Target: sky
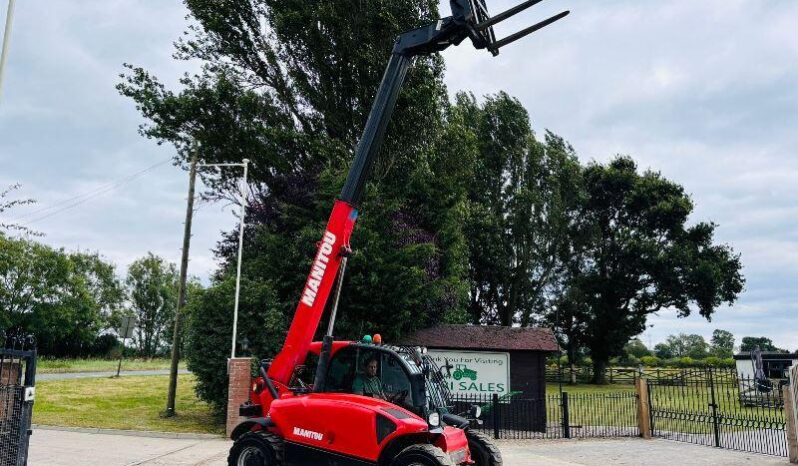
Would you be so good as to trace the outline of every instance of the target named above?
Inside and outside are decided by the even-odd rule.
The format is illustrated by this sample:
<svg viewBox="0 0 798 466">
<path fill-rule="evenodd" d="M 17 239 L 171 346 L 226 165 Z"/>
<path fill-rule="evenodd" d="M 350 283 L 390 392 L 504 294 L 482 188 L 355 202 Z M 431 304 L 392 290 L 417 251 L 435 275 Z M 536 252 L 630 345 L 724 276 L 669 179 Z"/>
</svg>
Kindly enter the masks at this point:
<svg viewBox="0 0 798 466">
<path fill-rule="evenodd" d="M 567 18 L 503 49 L 498 58 L 465 44 L 445 51 L 449 92 L 469 91 L 480 97 L 503 90 L 518 98 L 528 109 L 538 135 L 547 128 L 569 140 L 583 161 L 606 161 L 617 154 L 630 154 L 643 169 L 652 169 L 683 185 L 697 206 L 691 221 L 717 222 L 717 241 L 731 245 L 742 257 L 747 285 L 736 304 L 719 309 L 710 323 L 697 316 L 677 320 L 674 312 L 664 311 L 653 317 L 642 341 L 655 344 L 675 333 L 698 333 L 708 338 L 717 327 L 741 336 L 770 336 L 778 346 L 798 351 L 798 159 L 798 27 L 798 3 L 775 0 L 602 0 L 548 0 L 496 28 L 500 37 L 567 8 L 573 12 Z M 22 182 L 21 196 L 36 198 L 39 204 L 10 215 L 45 234 L 41 241 L 70 250 L 98 251 L 123 272 L 129 263 L 150 251 L 179 263 L 188 175 L 168 162 L 175 150 L 139 136 L 136 128 L 144 121 L 133 104 L 114 90 L 125 62 L 143 66 L 175 90 L 181 75 L 197 65 L 174 60 L 172 43 L 186 29 L 185 6 L 176 0 L 28 0 L 17 2 L 0 105 L 0 186 Z M 236 220 L 232 207 L 219 203 L 201 203 L 194 217 L 189 273 L 206 281 L 216 266 L 213 249 L 222 232 L 235 228 Z M 517 2 L 494 0 L 488 4 L 495 13 Z M 0 21 L 5 21 L 5 3 L 1 3 Z"/>
</svg>

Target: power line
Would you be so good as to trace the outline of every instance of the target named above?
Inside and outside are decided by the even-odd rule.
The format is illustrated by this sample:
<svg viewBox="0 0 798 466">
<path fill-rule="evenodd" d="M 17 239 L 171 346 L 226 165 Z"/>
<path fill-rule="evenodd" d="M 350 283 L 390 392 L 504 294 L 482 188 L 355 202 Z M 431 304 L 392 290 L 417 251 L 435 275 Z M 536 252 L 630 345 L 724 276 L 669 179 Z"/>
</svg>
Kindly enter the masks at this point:
<svg viewBox="0 0 798 466">
<path fill-rule="evenodd" d="M 15 223 L 21 223 L 24 225 L 30 225 L 78 206 L 90 200 L 114 190 L 128 183 L 152 170 L 172 161 L 171 157 L 137 172 L 89 191 L 58 202 L 44 208 L 38 209 L 23 216 L 16 220 Z M 49 212 L 25 222 L 19 222 L 22 220 L 44 212 Z"/>
</svg>

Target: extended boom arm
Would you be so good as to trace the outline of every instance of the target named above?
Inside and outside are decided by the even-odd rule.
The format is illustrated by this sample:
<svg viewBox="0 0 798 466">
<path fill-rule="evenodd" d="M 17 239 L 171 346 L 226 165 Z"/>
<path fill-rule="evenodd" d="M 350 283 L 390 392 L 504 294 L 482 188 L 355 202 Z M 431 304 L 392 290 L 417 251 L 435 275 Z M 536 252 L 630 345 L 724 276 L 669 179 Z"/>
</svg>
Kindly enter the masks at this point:
<svg viewBox="0 0 798 466">
<path fill-rule="evenodd" d="M 369 116 L 352 165 L 339 199 L 335 203 L 329 220 L 318 249 L 283 347 L 269 368 L 268 375 L 272 380 L 287 385 L 295 367 L 305 360 L 341 265 L 351 253 L 350 239 L 358 214 L 356 208 L 361 199 L 365 185 L 380 148 L 401 87 L 414 56 L 431 54 L 459 44 L 468 37 L 476 48 L 489 50 L 493 55 L 498 55 L 500 48 L 525 36 L 567 15 L 567 11 L 498 41 L 493 30 L 494 25 L 542 0 L 529 0 L 491 19 L 483 0 L 450 0 L 453 15 L 437 22 L 402 34 L 398 37 Z M 327 360 L 322 356 L 317 374 L 323 373 Z M 331 324 L 324 346 L 328 348 L 331 341 Z"/>
</svg>

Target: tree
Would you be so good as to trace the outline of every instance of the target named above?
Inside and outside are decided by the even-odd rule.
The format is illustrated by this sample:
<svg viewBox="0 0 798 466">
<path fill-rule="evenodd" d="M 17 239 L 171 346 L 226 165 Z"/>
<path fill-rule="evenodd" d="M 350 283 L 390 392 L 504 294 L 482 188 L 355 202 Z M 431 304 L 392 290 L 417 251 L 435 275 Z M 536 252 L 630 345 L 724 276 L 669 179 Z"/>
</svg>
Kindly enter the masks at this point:
<svg viewBox="0 0 798 466">
<path fill-rule="evenodd" d="M 11 209 L 27 205 L 36 204 L 35 200 L 29 198 L 23 199 L 7 200 L 8 196 L 13 192 L 21 188 L 21 184 L 15 184 L 10 186 L 3 191 L 0 191 L 0 217 L 10 211 Z M 6 233 L 15 232 L 31 234 L 37 237 L 38 233 L 22 224 L 15 222 L 5 221 L 0 218 L 0 233 Z"/>
<path fill-rule="evenodd" d="M 655 345 L 654 352 L 656 357 L 660 359 L 670 359 L 674 357 L 673 351 L 669 344 L 665 343 L 660 343 Z"/>
<path fill-rule="evenodd" d="M 473 179 L 469 183 L 469 209 L 465 227 L 469 245 L 470 311 L 472 322 L 527 326 L 552 307 L 546 295 L 556 283 L 561 253 L 579 194 L 579 166 L 573 149 L 552 133 L 547 133 L 544 142 L 537 142 L 532 131 L 528 114 L 518 100 L 500 91 L 496 96 L 488 96 L 480 107 L 472 96 L 460 94 L 457 99 L 457 109 L 464 114 L 474 138 L 476 153 Z"/>
<path fill-rule="evenodd" d="M 721 358 L 729 358 L 733 357 L 735 341 L 734 335 L 728 331 L 720 329 L 713 330 L 713 335 L 711 341 L 711 347 L 710 351 L 712 355 Z"/>
<path fill-rule="evenodd" d="M 90 352 L 99 332 L 109 327 L 108 319 L 121 305 L 124 296 L 121 286 L 115 276 L 114 267 L 96 254 L 84 253 L 69 253 L 29 240 L 9 238 L 0 233 L 0 328 L 13 329 L 34 334 L 41 354 L 51 356 L 85 356 Z"/>
<path fill-rule="evenodd" d="M 438 19 L 436 0 L 362 1 L 354 9 L 352 3 L 258 0 L 244 3 L 190 0 L 186 3 L 195 25 L 177 46 L 179 57 L 204 63 L 199 75 L 185 78 L 179 91 L 168 90 L 143 68 L 129 66 L 118 89 L 133 100 L 149 122 L 141 128 L 142 135 L 177 146 L 179 163 L 184 165 L 195 143 L 202 162 L 240 162 L 245 156 L 252 159 L 242 284 L 242 302 L 246 293 L 253 301 L 250 315 L 239 320 L 239 341 L 248 338 L 253 354 L 269 358 L 279 348 L 330 208 L 341 187 L 397 34 Z M 364 200 L 353 245 L 356 251 L 349 261 L 336 331 L 338 337 L 359 338 L 361 331 L 380 331 L 387 339 L 439 321 L 465 321 L 468 286 L 463 226 L 467 190 L 462 180 L 471 178 L 473 167 L 464 149 L 470 142 L 456 131 L 459 116 L 448 107 L 441 57 L 419 57 L 409 72 Z M 236 237 L 231 231 L 219 243 L 218 254 L 222 264 L 211 288 L 204 292 L 189 331 L 198 338 L 189 342 L 189 367 L 199 375 L 198 391 L 218 408 L 225 403 L 223 379 L 228 350 L 217 342 L 229 340 L 232 290 L 229 285 L 234 272 Z M 212 189 L 208 196 L 233 198 L 235 178 L 203 172 L 203 179 Z M 203 328 L 213 320 L 215 328 Z"/>
<path fill-rule="evenodd" d="M 625 345 L 624 350 L 625 354 L 631 355 L 639 359 L 646 356 L 650 356 L 653 354 L 639 338 L 633 338 Z"/>
<path fill-rule="evenodd" d="M 743 337 L 740 348 L 740 352 L 749 352 L 754 351 L 758 346 L 761 351 L 780 352 L 788 352 L 775 346 L 770 338 L 764 337 Z"/>
<path fill-rule="evenodd" d="M 693 359 L 704 359 L 708 354 L 709 346 L 701 335 L 681 333 L 677 335 L 670 335 L 667 339 L 665 344 L 669 347 L 670 357 L 682 358 L 683 357 L 689 357 Z"/>
<path fill-rule="evenodd" d="M 155 356 L 166 342 L 165 334 L 173 321 L 177 303 L 178 274 L 175 265 L 167 262 L 149 252 L 146 257 L 141 258 L 130 264 L 125 282 L 127 287 L 131 310 L 136 315 L 138 324 L 135 339 L 142 355 L 149 357 Z"/>
<path fill-rule="evenodd" d="M 581 300 L 573 307 L 579 311 L 574 320 L 582 324 L 585 331 L 583 342 L 589 349 L 594 365 L 595 383 L 605 383 L 605 369 L 610 358 L 622 354 L 624 344 L 633 336 L 643 332 L 648 316 L 664 308 L 675 308 L 680 317 L 689 316 L 696 309 L 703 317 L 710 319 L 716 308 L 723 303 L 733 303 L 744 285 L 739 257 L 729 246 L 713 244 L 715 224 L 700 222 L 688 227 L 687 221 L 694 205 L 681 186 L 663 178 L 659 173 L 648 171 L 641 174 L 630 157 L 618 157 L 605 165 L 593 163 L 586 167 L 582 176 L 587 199 L 578 215 L 579 223 L 572 231 L 572 252 L 568 266 L 567 287 L 578 290 L 568 294 Z"/>
</svg>

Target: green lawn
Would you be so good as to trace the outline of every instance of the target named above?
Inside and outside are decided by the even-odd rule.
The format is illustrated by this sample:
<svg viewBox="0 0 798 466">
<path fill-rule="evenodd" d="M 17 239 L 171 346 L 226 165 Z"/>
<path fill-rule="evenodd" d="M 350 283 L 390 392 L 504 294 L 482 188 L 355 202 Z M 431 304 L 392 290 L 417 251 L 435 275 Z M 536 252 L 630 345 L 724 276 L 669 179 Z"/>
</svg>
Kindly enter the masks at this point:
<svg viewBox="0 0 798 466">
<path fill-rule="evenodd" d="M 97 378 L 38 382 L 33 422 L 44 425 L 172 432 L 187 432 L 221 434 L 224 429 L 222 424 L 213 417 L 207 404 L 197 399 L 194 393 L 194 375 L 181 375 L 178 380 L 178 389 L 176 402 L 177 416 L 170 418 L 160 417 L 167 402 L 168 376 L 132 376 L 120 378 Z"/>
<path fill-rule="evenodd" d="M 569 394 L 569 413 L 572 424 L 599 426 L 636 426 L 636 398 L 628 396 L 635 393 L 634 387 L 627 385 L 571 385 L 563 384 L 562 390 Z M 713 429 L 710 387 L 698 385 L 686 386 L 653 386 L 651 390 L 652 408 L 660 412 L 655 418 L 655 427 L 660 430 L 709 434 Z M 783 408 L 771 406 L 743 406 L 738 399 L 738 391 L 735 386 L 728 384 L 717 384 L 715 388 L 715 400 L 722 431 L 745 430 L 757 428 L 782 429 L 785 418 Z M 547 394 L 551 396 L 560 393 L 558 384 L 549 383 L 547 387 Z M 551 406 L 551 397 L 549 403 L 550 417 L 557 417 L 561 415 L 559 406 Z"/>
<path fill-rule="evenodd" d="M 606 385 L 601 385 L 579 384 L 576 385 L 562 384 L 562 391 L 571 394 L 594 394 L 607 393 L 630 392 L 634 392 L 635 390 L 633 385 L 624 384 Z M 559 385 L 555 383 L 547 383 L 547 395 L 555 395 L 559 393 Z"/>
<path fill-rule="evenodd" d="M 108 372 L 117 370 L 118 360 L 96 359 L 39 359 L 37 362 L 37 373 L 60 373 L 83 372 Z M 123 371 L 151 370 L 168 369 L 170 366 L 170 360 L 166 358 L 146 359 L 142 358 L 123 359 L 122 366 Z"/>
</svg>

